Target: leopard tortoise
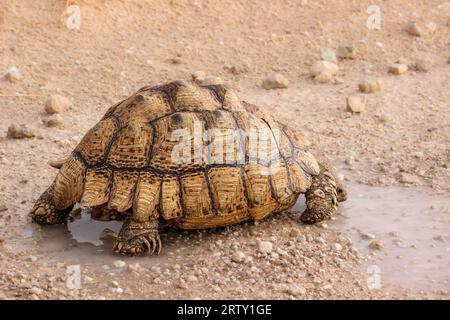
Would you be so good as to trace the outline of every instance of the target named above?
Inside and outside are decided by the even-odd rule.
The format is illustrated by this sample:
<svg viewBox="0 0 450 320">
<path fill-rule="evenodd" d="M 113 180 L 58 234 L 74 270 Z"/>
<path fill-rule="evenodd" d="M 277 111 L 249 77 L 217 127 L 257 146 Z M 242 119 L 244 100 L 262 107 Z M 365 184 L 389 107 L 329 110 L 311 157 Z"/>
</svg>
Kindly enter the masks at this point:
<svg viewBox="0 0 450 320">
<path fill-rule="evenodd" d="M 59 171 L 53 183 L 39 198 L 29 214 L 35 222 L 45 225 L 65 223 L 75 203 L 92 208 L 91 217 L 100 220 L 124 220 L 113 250 L 124 255 L 152 254 L 161 252 L 161 243 L 158 231 L 159 221 L 183 229 L 199 229 L 219 227 L 251 220 L 260 220 L 273 213 L 280 212 L 293 206 L 301 193 L 305 194 L 307 207 L 300 218 L 304 223 L 312 223 L 327 219 L 337 210 L 338 201 L 346 200 L 346 191 L 337 180 L 331 167 L 308 152 L 306 140 L 293 129 L 280 123 L 264 110 L 253 105 L 239 100 L 234 92 L 221 85 L 201 86 L 179 80 L 164 85 L 144 87 L 131 96 L 110 108 L 103 117 L 84 137 L 68 158 L 56 166 Z"/>
</svg>

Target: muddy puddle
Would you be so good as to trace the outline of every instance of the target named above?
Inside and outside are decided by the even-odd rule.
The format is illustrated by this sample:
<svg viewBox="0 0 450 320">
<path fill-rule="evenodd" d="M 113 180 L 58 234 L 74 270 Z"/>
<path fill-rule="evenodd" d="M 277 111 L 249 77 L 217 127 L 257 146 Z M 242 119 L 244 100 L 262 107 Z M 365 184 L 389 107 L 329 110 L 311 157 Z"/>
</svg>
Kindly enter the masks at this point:
<svg viewBox="0 0 450 320">
<path fill-rule="evenodd" d="M 375 289 L 398 287 L 414 290 L 450 290 L 450 196 L 436 194 L 431 189 L 388 187 L 373 187 L 354 183 L 349 185 L 349 200 L 342 204 L 335 219 L 327 222 L 329 227 L 351 238 L 355 247 L 363 254 L 371 254 L 372 258 L 362 266 L 362 272 L 368 272 L 368 279 L 376 280 Z M 100 240 L 100 236 L 105 228 L 119 232 L 122 222 L 102 222 L 91 220 L 87 209 L 83 209 L 80 215 L 66 226 L 54 226 L 43 228 L 34 224 L 29 224 L 18 232 L 16 240 L 11 242 L 15 252 L 34 250 L 40 257 L 45 257 L 48 262 L 64 261 L 68 263 L 97 264 L 109 264 L 120 258 L 110 251 L 114 243 L 114 238 Z M 156 262 L 172 261 L 182 245 L 172 240 L 179 235 L 172 235 L 169 240 L 163 231 L 162 238 L 167 254 L 151 258 L 132 258 L 148 264 Z M 380 250 L 371 249 L 369 245 L 373 240 L 381 241 L 385 247 Z M 294 210 L 303 211 L 305 198 L 301 197 Z"/>
<path fill-rule="evenodd" d="M 374 187 L 352 183 L 349 187 L 349 200 L 340 208 L 340 215 L 336 220 L 329 222 L 330 226 L 350 236 L 355 246 L 361 253 L 373 255 L 371 261 L 365 264 L 363 272 L 367 273 L 368 285 L 376 289 L 395 287 L 407 288 L 415 292 L 425 291 L 449 291 L 450 284 L 450 196 L 435 194 L 431 189 L 419 188 L 383 187 Z M 385 247 L 379 250 L 368 247 L 372 241 L 380 241 Z"/>
</svg>

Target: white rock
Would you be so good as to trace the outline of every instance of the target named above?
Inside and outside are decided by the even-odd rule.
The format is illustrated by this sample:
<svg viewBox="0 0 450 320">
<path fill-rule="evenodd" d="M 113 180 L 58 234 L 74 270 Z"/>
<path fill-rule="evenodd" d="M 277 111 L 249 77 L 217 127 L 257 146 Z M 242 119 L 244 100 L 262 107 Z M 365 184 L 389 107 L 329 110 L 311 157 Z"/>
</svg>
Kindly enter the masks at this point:
<svg viewBox="0 0 450 320">
<path fill-rule="evenodd" d="M 69 109 L 72 104 L 70 100 L 67 98 L 63 96 L 59 95 L 55 94 L 57 95 L 52 95 L 48 97 L 45 103 L 45 112 L 49 114 L 61 113 Z"/>
<path fill-rule="evenodd" d="M 332 250 L 335 251 L 342 251 L 342 249 L 343 249 L 341 244 L 337 243 L 333 243 L 331 246 Z"/>
<path fill-rule="evenodd" d="M 11 82 L 15 82 L 21 80 L 22 78 L 22 76 L 17 68 L 17 67 L 12 66 L 14 67 L 11 67 L 7 68 L 6 73 L 4 76 L 5 79 Z"/>
<path fill-rule="evenodd" d="M 289 84 L 289 82 L 283 75 L 276 73 L 264 79 L 262 83 L 262 87 L 267 90 L 274 89 L 287 88 Z"/>
<path fill-rule="evenodd" d="M 246 256 L 245 255 L 242 251 L 238 251 L 234 252 L 231 258 L 231 260 L 237 263 L 240 263 L 244 261 Z"/>
<path fill-rule="evenodd" d="M 323 61 L 318 61 L 313 64 L 310 68 L 310 73 L 312 77 L 315 77 L 323 73 L 327 73 L 332 76 L 336 75 L 339 69 L 338 65 L 332 62 L 321 60 Z"/>
<path fill-rule="evenodd" d="M 191 74 L 192 78 L 196 83 L 200 85 L 204 82 L 206 75 L 206 73 L 202 71 L 196 71 Z"/>
<path fill-rule="evenodd" d="M 126 266 L 127 265 L 126 262 L 125 262 L 121 260 L 116 260 L 113 265 L 117 268 L 122 268 Z"/>
<path fill-rule="evenodd" d="M 214 85 L 219 85 L 224 83 L 222 79 L 220 77 L 214 76 L 206 76 L 202 82 L 201 81 L 201 85 L 205 86 Z M 198 83 L 199 81 L 200 80 L 195 81 Z"/>
<path fill-rule="evenodd" d="M 320 59 L 326 61 L 333 62 L 337 62 L 337 59 L 334 51 L 327 48 L 320 48 Z"/>
<path fill-rule="evenodd" d="M 273 249 L 273 245 L 271 242 L 267 241 L 257 240 L 257 244 L 258 250 L 262 253 L 267 254 L 271 253 Z"/>
<path fill-rule="evenodd" d="M 33 286 L 30 291 L 33 294 L 39 295 L 43 293 L 43 289 L 39 288 L 40 287 Z"/>
<path fill-rule="evenodd" d="M 189 282 L 197 282 L 198 280 L 198 278 L 194 275 L 189 275 L 186 280 Z"/>
<path fill-rule="evenodd" d="M 347 98 L 347 109 L 352 112 L 355 113 L 359 113 L 364 111 L 365 109 L 366 101 L 366 97 L 361 95 L 353 95 Z"/>
</svg>

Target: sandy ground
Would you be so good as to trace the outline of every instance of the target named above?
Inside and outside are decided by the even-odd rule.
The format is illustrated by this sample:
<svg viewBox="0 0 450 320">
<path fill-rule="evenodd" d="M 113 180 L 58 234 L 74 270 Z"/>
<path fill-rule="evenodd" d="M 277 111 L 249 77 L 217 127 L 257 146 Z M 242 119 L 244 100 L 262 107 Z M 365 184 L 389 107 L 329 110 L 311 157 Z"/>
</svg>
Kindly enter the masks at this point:
<svg viewBox="0 0 450 320">
<path fill-rule="evenodd" d="M 0 80 L 0 297 L 9 299 L 78 298 L 100 299 L 105 298 L 269 298 L 320 299 L 450 298 L 449 248 L 450 204 L 450 70 L 450 2 L 401 0 L 378 3 L 381 10 L 381 30 L 366 28 L 367 9 L 374 1 L 225 1 L 76 1 L 81 10 L 81 30 L 69 30 L 60 22 L 66 1 L 0 1 L 0 71 L 15 65 L 22 77 L 19 81 Z M 314 152 L 327 158 L 336 166 L 350 188 L 349 200 L 334 219 L 322 225 L 307 227 L 298 222 L 298 210 L 294 209 L 262 222 L 203 232 L 163 231 L 164 251 L 159 257 L 126 259 L 112 255 L 110 241 L 99 242 L 98 237 L 105 224 L 93 224 L 84 216 L 65 227 L 41 228 L 29 223 L 26 216 L 34 201 L 51 182 L 56 172 L 46 162 L 66 156 L 90 127 L 94 125 L 109 106 L 142 87 L 177 79 L 190 79 L 192 73 L 199 70 L 220 77 L 244 99 L 273 111 L 281 121 L 296 127 L 311 141 Z M 357 51 L 356 59 L 338 61 L 340 84 L 321 84 L 311 79 L 308 69 L 319 57 L 319 49 L 324 46 L 334 50 L 344 41 L 352 41 Z M 357 92 L 361 80 L 381 78 L 385 86 L 381 92 L 366 95 L 366 109 L 358 115 L 346 111 L 346 98 Z M 72 108 L 61 114 L 64 126 L 49 128 L 41 122 L 49 117 L 44 112 L 45 99 L 51 94 L 60 94 L 72 100 Z M 401 58 L 412 65 L 419 58 L 433 64 L 428 73 L 411 70 L 399 76 L 388 74 L 388 66 Z M 409 20 L 436 24 L 436 32 L 420 37 L 412 37 L 404 29 Z M 261 87 L 261 80 L 275 72 L 283 74 L 290 82 L 287 89 L 266 90 Z M 27 124 L 35 132 L 35 137 L 21 140 L 5 138 L 10 124 Z M 409 281 L 397 281 L 402 272 L 390 270 L 398 263 L 413 269 Z M 256 240 L 270 241 L 274 247 L 271 254 L 258 253 Z M 229 73 L 227 66 L 238 66 L 246 63 L 248 70 L 240 74 Z M 384 243 L 384 249 L 374 250 L 367 247 L 373 238 Z M 70 285 L 78 269 L 80 273 L 79 289 Z M 236 262 L 232 255 L 243 252 L 244 260 Z M 416 228 L 401 234 L 411 224 Z"/>
</svg>

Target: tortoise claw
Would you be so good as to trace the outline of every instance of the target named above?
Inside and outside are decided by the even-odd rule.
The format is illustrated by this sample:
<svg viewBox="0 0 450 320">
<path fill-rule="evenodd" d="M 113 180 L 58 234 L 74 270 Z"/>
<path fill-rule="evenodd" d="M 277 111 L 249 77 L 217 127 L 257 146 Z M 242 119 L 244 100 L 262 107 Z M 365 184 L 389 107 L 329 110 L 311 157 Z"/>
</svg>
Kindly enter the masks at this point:
<svg viewBox="0 0 450 320">
<path fill-rule="evenodd" d="M 150 255 L 159 254 L 161 250 L 161 242 L 156 224 L 151 222 L 147 222 L 141 223 L 128 220 L 124 225 L 118 236 L 117 241 L 113 248 L 114 252 L 124 255 L 140 255 L 147 253 Z"/>
</svg>

